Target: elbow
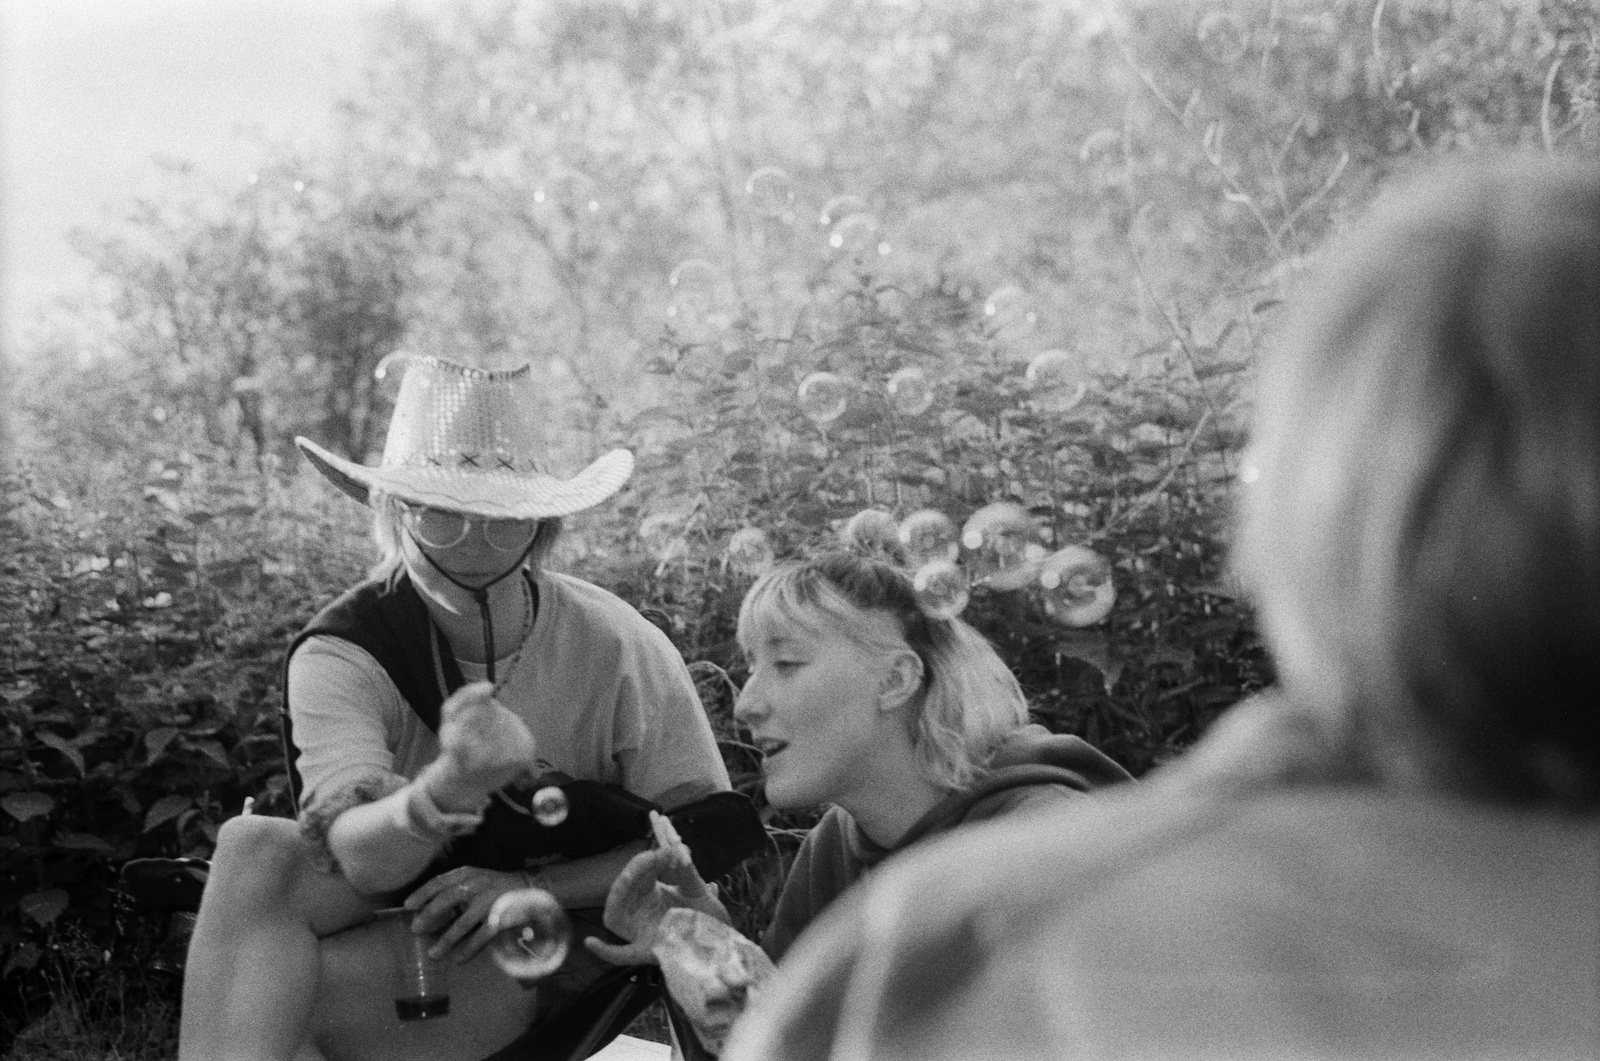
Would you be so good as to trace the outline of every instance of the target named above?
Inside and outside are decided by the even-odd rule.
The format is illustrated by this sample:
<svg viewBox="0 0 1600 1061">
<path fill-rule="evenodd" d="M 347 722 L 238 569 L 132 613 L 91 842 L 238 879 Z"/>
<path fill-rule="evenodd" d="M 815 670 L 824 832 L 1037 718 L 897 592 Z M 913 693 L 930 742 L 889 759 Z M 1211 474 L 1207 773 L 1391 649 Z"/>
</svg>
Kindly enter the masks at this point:
<svg viewBox="0 0 1600 1061">
<path fill-rule="evenodd" d="M 393 879 L 393 875 L 384 871 L 384 867 L 369 860 L 364 860 L 358 857 L 351 859 L 340 857 L 336 854 L 339 859 L 339 868 L 346 880 L 355 891 L 367 896 L 377 896 L 395 890 L 406 882 L 403 880 Z"/>
</svg>

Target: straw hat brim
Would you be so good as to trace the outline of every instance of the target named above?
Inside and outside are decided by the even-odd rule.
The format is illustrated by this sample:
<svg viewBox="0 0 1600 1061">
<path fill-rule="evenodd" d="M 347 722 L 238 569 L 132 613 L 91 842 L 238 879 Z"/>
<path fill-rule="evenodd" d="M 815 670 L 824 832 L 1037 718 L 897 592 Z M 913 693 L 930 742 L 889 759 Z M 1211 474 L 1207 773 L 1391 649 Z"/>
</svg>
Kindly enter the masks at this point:
<svg viewBox="0 0 1600 1061">
<path fill-rule="evenodd" d="M 415 505 L 498 519 L 541 519 L 565 516 L 593 507 L 615 494 L 630 477 L 634 462 L 631 452 L 619 449 L 606 453 L 568 480 L 541 473 L 466 470 L 451 468 L 369 467 L 339 456 L 303 436 L 294 441 L 315 468 L 341 490 L 364 505 L 368 503 L 371 490 L 379 490 Z"/>
</svg>

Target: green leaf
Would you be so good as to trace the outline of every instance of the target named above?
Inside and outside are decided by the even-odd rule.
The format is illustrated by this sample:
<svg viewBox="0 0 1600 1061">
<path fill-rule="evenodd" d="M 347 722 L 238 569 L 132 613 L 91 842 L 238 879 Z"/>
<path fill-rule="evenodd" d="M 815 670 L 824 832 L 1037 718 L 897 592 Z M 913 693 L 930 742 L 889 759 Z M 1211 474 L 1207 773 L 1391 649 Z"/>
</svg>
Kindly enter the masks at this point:
<svg viewBox="0 0 1600 1061">
<path fill-rule="evenodd" d="M 226 751 L 220 743 L 214 740 L 197 740 L 192 742 L 192 747 L 224 768 L 233 768 Z"/>
<path fill-rule="evenodd" d="M 52 842 L 54 846 L 62 849 L 91 851 L 109 855 L 114 850 L 113 846 L 102 838 L 90 834 L 78 832 L 58 832 Z"/>
<path fill-rule="evenodd" d="M 146 765 L 150 765 L 157 760 L 176 737 L 179 731 L 173 727 L 160 727 L 145 733 L 144 742 L 147 752 Z"/>
<path fill-rule="evenodd" d="M 57 887 L 24 895 L 18 902 L 19 911 L 41 925 L 49 925 L 66 909 L 69 899 L 67 892 Z"/>
<path fill-rule="evenodd" d="M 12 793 L 0 798 L 0 809 L 4 809 L 7 813 L 19 822 L 23 822 L 49 814 L 56 806 L 55 800 L 48 795 L 35 791 Z"/>
<path fill-rule="evenodd" d="M 146 812 L 143 831 L 148 832 L 171 820 L 194 805 L 191 797 L 174 794 L 169 794 L 158 799 Z"/>
<path fill-rule="evenodd" d="M 1079 660 L 1092 666 L 1101 674 L 1106 692 L 1110 695 L 1123 670 L 1123 661 L 1114 651 L 1107 637 L 1102 634 L 1073 634 L 1058 637 L 1052 640 L 1051 647 L 1062 656 Z"/>
<path fill-rule="evenodd" d="M 38 735 L 39 742 L 58 751 L 69 759 L 73 764 L 81 778 L 86 774 L 86 764 L 82 753 L 68 740 L 50 732 L 43 732 Z"/>
<path fill-rule="evenodd" d="M 143 489 L 143 496 L 145 500 L 154 502 L 163 508 L 175 514 L 181 513 L 182 505 L 177 495 L 171 491 L 156 487 L 148 486 Z"/>
</svg>

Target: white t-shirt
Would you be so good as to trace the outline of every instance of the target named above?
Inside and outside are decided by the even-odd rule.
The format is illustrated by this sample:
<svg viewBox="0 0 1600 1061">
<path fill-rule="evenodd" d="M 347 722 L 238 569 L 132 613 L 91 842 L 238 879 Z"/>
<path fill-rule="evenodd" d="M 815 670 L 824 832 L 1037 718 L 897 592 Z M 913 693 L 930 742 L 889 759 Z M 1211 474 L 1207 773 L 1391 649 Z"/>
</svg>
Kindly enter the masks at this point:
<svg viewBox="0 0 1600 1061">
<path fill-rule="evenodd" d="M 703 794 L 731 787 L 710 726 L 680 655 L 667 637 L 620 598 L 594 585 L 558 572 L 535 572 L 539 595 L 538 614 L 525 646 L 502 683 L 498 698 L 526 723 L 536 742 L 539 771 L 558 770 L 574 778 L 618 784 L 634 794 L 653 800 L 679 786 L 696 785 Z M 383 792 L 414 776 L 439 753 L 437 737 L 410 708 L 376 660 L 367 651 L 341 638 L 319 634 L 308 639 L 293 653 L 288 672 L 289 703 L 303 789 L 302 812 L 313 817 L 347 808 L 357 785 Z M 459 662 L 467 681 L 483 679 L 485 667 Z"/>
</svg>

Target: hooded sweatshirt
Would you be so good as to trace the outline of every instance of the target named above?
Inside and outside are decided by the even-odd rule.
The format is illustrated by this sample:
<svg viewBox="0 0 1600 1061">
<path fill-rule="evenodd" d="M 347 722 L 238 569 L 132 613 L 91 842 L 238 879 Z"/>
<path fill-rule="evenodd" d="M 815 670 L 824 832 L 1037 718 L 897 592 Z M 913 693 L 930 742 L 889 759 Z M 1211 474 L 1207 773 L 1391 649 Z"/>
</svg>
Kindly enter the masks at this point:
<svg viewBox="0 0 1600 1061">
<path fill-rule="evenodd" d="M 1049 806 L 1131 779 L 1131 775 L 1113 760 L 1077 736 L 1052 734 L 1041 725 L 1030 724 L 1016 731 L 995 752 L 978 782 L 970 788 L 951 792 L 918 821 L 893 847 L 882 847 L 868 838 L 848 812 L 837 806 L 830 808 L 802 843 L 780 895 L 773 919 L 762 938 L 762 948 L 777 963 L 808 924 L 841 894 L 884 859 L 922 841 L 968 823 L 983 821 Z"/>
</svg>

